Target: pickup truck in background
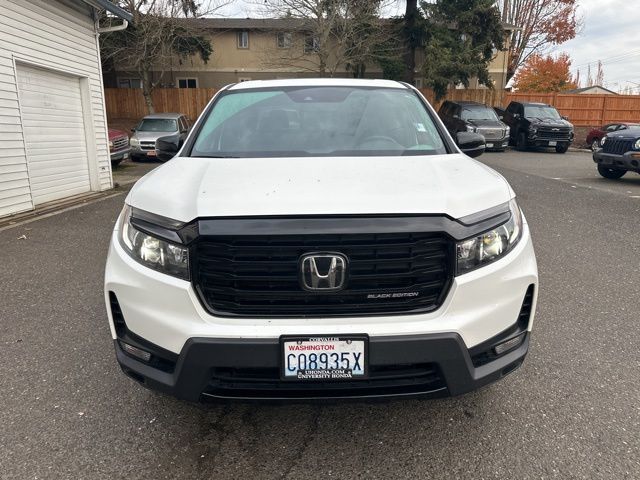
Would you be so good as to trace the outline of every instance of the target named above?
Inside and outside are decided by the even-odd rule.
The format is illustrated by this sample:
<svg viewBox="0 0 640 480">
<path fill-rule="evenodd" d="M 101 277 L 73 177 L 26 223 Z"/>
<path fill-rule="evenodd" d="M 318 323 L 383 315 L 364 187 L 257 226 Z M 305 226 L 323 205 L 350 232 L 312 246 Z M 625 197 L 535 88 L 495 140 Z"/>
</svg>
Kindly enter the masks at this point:
<svg viewBox="0 0 640 480">
<path fill-rule="evenodd" d="M 109 128 L 108 131 L 109 144 L 110 158 L 112 167 L 115 167 L 121 163 L 125 159 L 129 158 L 131 148 L 130 147 L 129 137 L 127 133 L 123 131 Z"/>
<path fill-rule="evenodd" d="M 574 138 L 574 130 L 573 126 L 566 117 L 562 117 L 553 106 L 542 103 L 511 102 L 505 111 L 496 107 L 499 117 L 510 129 L 510 144 L 515 146 L 517 150 L 525 150 L 530 147 L 554 147 L 557 153 L 566 153 Z"/>
</svg>

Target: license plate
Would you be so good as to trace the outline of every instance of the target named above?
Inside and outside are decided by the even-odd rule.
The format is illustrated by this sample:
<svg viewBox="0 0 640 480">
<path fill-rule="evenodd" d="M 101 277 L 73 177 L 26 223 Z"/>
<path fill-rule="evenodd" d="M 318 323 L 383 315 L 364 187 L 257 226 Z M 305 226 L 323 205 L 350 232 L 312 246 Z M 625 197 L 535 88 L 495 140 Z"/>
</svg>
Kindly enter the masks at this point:
<svg viewBox="0 0 640 480">
<path fill-rule="evenodd" d="M 491 143 L 487 143 L 486 146 L 486 148 L 493 148 L 494 145 Z"/>
<path fill-rule="evenodd" d="M 550 141 L 549 140 L 548 144 L 551 148 L 552 147 L 557 145 L 557 141 Z"/>
<path fill-rule="evenodd" d="M 123 156 L 123 160 L 125 160 L 129 158 L 129 154 L 127 153 L 126 152 Z"/>
<path fill-rule="evenodd" d="M 347 380 L 365 378 L 367 374 L 368 339 L 365 335 L 359 336 L 330 336 L 308 337 L 282 337 L 281 342 L 282 354 L 282 362 L 281 377 L 286 380 L 310 381 L 317 380 Z"/>
<path fill-rule="evenodd" d="M 156 156 L 156 151 L 154 150 L 152 150 L 147 152 L 147 156 Z"/>
</svg>

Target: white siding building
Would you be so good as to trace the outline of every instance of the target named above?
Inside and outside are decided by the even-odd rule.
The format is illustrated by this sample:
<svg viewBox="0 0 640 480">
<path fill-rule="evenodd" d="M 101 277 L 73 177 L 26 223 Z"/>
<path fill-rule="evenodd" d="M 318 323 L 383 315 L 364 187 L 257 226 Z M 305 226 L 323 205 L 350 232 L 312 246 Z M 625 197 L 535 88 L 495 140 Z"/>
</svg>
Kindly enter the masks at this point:
<svg viewBox="0 0 640 480">
<path fill-rule="evenodd" d="M 89 192 L 96 192 L 112 188 L 112 181 L 96 19 L 98 8 L 105 8 L 122 19 L 130 20 L 130 15 L 105 0 L 0 0 L 0 217 L 34 209 L 41 204 Z"/>
</svg>

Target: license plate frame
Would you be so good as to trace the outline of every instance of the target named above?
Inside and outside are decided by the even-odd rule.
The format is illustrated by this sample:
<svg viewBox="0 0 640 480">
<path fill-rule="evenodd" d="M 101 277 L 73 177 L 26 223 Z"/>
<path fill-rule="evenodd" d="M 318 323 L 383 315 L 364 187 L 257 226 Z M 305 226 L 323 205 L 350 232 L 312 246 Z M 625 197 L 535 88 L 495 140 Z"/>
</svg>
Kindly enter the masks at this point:
<svg viewBox="0 0 640 480">
<path fill-rule="evenodd" d="M 367 379 L 369 375 L 369 337 L 365 334 L 349 334 L 345 335 L 339 334 L 334 335 L 328 334 L 320 335 L 285 335 L 280 337 L 279 346 L 280 357 L 279 362 L 280 379 L 289 382 L 293 381 L 305 383 L 318 382 L 337 382 Z M 324 344 L 335 345 L 336 342 L 362 342 L 362 374 L 343 375 L 343 370 L 329 369 L 318 369 L 319 372 L 329 372 L 329 375 L 319 375 L 315 378 L 313 375 L 308 378 L 300 378 L 297 370 L 295 375 L 287 375 L 287 353 L 285 349 L 288 344 L 302 342 L 301 344 Z M 317 351 L 320 353 L 326 353 L 323 351 Z"/>
</svg>

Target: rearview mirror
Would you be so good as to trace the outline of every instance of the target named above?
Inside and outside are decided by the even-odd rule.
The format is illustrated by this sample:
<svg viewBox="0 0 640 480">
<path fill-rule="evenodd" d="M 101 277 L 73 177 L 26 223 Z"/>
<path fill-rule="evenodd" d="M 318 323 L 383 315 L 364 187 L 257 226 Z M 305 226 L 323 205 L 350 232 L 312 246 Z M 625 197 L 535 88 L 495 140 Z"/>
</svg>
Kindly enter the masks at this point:
<svg viewBox="0 0 640 480">
<path fill-rule="evenodd" d="M 472 132 L 459 132 L 456 137 L 456 141 L 461 151 L 470 157 L 475 158 L 483 154 L 486 148 L 484 135 Z"/>
<path fill-rule="evenodd" d="M 156 140 L 156 156 L 159 160 L 164 162 L 169 160 L 173 158 L 178 152 L 182 146 L 182 142 L 179 135 L 168 135 L 170 136 L 161 137 Z"/>
</svg>

